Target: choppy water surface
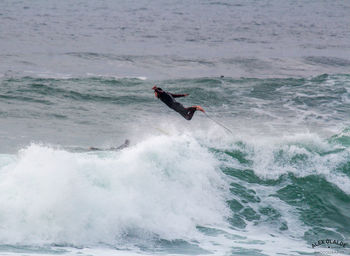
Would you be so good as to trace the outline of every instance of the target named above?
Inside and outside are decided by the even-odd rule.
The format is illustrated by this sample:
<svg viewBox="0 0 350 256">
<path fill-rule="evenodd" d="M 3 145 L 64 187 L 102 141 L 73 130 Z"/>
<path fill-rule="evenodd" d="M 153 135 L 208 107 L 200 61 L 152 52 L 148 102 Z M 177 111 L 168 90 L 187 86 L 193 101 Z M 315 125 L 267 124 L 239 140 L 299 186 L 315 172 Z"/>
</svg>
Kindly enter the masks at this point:
<svg viewBox="0 0 350 256">
<path fill-rule="evenodd" d="M 183 1 L 107 1 L 59 1 L 1 1 L 0 7 L 0 255 L 178 255 L 317 255 L 327 253 L 349 254 L 350 232 L 350 75 L 348 2 L 344 1 L 195 1 L 190 3 Z M 189 122 L 155 98 L 151 89 L 154 83 L 173 93 L 190 93 L 189 97 L 178 99 L 186 106 L 201 105 L 211 119 L 200 112 Z M 130 146 L 120 151 L 88 151 L 90 146 L 106 149 L 122 144 L 126 139 L 131 140 Z M 326 241 L 324 245 L 311 246 L 322 240 Z M 232 134 L 220 126 L 215 121 L 230 129 Z"/>
<path fill-rule="evenodd" d="M 38 73 L 45 76 L 105 75 L 110 76 L 145 76 L 151 78 L 205 77 L 221 75 L 239 77 L 289 77 L 317 75 L 324 73 L 348 73 L 350 65 L 350 38 L 348 14 L 350 10 L 350 4 L 346 1 L 309 1 L 305 2 L 285 1 L 175 1 L 60 1 L 39 1 L 31 2 L 23 1 L 3 1 L 0 5 L 1 54 L 0 73 L 32 75 Z"/>
</svg>

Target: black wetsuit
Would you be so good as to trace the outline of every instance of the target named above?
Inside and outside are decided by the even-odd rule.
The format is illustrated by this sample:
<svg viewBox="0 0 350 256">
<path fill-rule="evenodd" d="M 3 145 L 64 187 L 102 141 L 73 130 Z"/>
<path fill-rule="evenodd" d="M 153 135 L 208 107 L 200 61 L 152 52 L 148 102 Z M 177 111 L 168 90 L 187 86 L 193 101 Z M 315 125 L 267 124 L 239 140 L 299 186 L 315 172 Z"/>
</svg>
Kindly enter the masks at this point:
<svg viewBox="0 0 350 256">
<path fill-rule="evenodd" d="M 181 103 L 177 102 L 174 98 L 180 97 L 184 97 L 186 95 L 180 94 L 173 94 L 163 91 L 157 91 L 159 99 L 163 102 L 170 108 L 181 114 L 185 119 L 190 120 L 192 119 L 193 115 L 197 109 L 195 108 L 197 107 L 191 107 L 185 108 Z"/>
</svg>

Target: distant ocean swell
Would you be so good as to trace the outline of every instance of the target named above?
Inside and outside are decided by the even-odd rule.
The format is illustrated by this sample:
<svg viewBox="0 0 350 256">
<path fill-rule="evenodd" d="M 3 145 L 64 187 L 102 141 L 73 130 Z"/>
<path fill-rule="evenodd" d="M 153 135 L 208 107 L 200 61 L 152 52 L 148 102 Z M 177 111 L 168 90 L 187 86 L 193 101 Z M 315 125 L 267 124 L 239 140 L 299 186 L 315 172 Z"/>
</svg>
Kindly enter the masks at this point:
<svg viewBox="0 0 350 256">
<path fill-rule="evenodd" d="M 244 126 L 248 130 L 256 125 L 263 127 L 267 130 L 296 129 L 332 129 L 336 132 L 346 128 L 349 124 L 348 112 L 350 107 L 350 75 L 325 75 L 309 78 L 262 79 L 248 78 L 235 79 L 229 78 L 207 78 L 164 80 L 157 81 L 132 78 L 90 77 L 62 79 L 23 77 L 1 77 L 0 100 L 2 105 L 0 115 L 7 118 L 15 118 L 23 116 L 32 116 L 44 120 L 59 117 L 70 119 L 73 123 L 82 122 L 104 122 L 108 119 L 110 124 L 115 120 L 122 119 L 126 122 L 130 122 L 134 119 L 139 120 L 152 116 L 173 117 L 174 113 L 169 114 L 168 109 L 156 102 L 150 88 L 155 84 L 169 91 L 190 93 L 190 97 L 179 100 L 186 106 L 195 104 L 202 105 L 212 117 L 225 118 L 225 122 L 235 128 L 240 129 Z M 46 111 L 41 108 L 45 105 Z"/>
<path fill-rule="evenodd" d="M 210 100 L 210 103 L 219 104 L 217 97 L 222 96 L 223 93 L 232 93 L 232 97 L 236 96 L 233 90 L 246 88 L 248 91 L 241 90 L 236 92 L 244 96 L 250 96 L 255 98 L 279 100 L 276 96 L 294 96 L 296 103 L 301 102 L 308 97 L 311 99 L 310 105 L 315 102 L 315 104 L 331 101 L 339 96 L 345 103 L 349 104 L 349 75 L 331 75 L 326 74 L 311 78 L 281 78 L 275 79 L 271 78 L 267 79 L 247 78 L 236 79 L 221 77 L 215 77 L 191 79 L 181 79 L 153 81 L 149 81 L 138 78 L 91 77 L 71 78 L 44 78 L 25 76 L 27 77 L 1 77 L 1 85 L 0 97 L 4 99 L 16 99 L 30 101 L 30 97 L 33 96 L 33 102 L 37 98 L 50 97 L 65 98 L 80 101 L 95 101 L 110 102 L 118 104 L 124 101 L 119 98 L 113 96 L 120 96 L 126 92 L 131 104 L 136 100 L 141 102 L 146 99 L 141 97 L 149 94 L 148 86 L 155 83 L 165 86 L 169 89 L 184 90 L 197 93 L 204 98 L 199 101 L 205 101 Z M 227 101 L 231 97 L 222 97 L 221 100 Z M 243 95 L 247 92 L 252 94 Z M 304 93 L 310 93 L 309 96 Z"/>
</svg>

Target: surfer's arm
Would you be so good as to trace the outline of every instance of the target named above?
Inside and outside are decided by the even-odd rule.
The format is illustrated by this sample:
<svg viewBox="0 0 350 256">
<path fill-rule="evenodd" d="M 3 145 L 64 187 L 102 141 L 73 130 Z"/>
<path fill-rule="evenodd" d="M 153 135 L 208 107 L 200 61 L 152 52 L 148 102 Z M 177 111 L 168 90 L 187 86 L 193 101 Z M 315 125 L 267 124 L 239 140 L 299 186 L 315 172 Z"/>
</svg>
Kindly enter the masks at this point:
<svg viewBox="0 0 350 256">
<path fill-rule="evenodd" d="M 190 94 L 172 94 L 171 92 L 171 96 L 175 98 L 188 96 Z"/>
</svg>

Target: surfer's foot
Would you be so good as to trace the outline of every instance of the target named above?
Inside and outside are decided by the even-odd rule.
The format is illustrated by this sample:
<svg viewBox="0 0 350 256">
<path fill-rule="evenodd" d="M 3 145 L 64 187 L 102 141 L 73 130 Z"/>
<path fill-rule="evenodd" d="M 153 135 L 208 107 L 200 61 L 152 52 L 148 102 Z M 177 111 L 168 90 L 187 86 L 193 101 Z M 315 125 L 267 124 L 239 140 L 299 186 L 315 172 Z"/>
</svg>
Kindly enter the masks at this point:
<svg viewBox="0 0 350 256">
<path fill-rule="evenodd" d="M 204 113 L 205 112 L 203 108 L 200 106 L 193 106 L 197 109 L 195 110 L 198 110 Z"/>
</svg>

